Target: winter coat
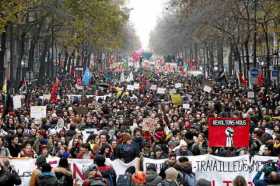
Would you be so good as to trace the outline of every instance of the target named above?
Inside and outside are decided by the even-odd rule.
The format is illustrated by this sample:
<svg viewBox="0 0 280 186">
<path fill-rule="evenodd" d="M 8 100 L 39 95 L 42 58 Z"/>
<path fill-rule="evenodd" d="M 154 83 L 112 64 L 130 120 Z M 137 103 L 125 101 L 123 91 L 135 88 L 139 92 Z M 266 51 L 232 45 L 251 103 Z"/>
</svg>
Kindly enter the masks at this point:
<svg viewBox="0 0 280 186">
<path fill-rule="evenodd" d="M 56 176 L 53 173 L 49 172 L 46 172 L 42 173 L 40 176 L 39 174 L 38 181 L 38 186 L 57 186 L 58 183 L 57 180 Z"/>
<path fill-rule="evenodd" d="M 1 170 L 0 173 L 0 185 L 7 186 L 12 186 L 21 184 L 21 180 L 19 176 L 15 171 L 11 171 Z"/>
<path fill-rule="evenodd" d="M 149 186 L 157 186 L 162 180 L 162 178 L 156 173 L 158 172 L 152 171 L 147 171 L 146 176 L 146 185 Z"/>
</svg>

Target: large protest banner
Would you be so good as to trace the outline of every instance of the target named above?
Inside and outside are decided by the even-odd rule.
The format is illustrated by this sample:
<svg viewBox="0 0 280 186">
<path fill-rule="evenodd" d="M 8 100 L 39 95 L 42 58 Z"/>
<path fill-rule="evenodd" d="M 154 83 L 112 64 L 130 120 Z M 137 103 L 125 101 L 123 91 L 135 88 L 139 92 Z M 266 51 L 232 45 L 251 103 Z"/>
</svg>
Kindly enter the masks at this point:
<svg viewBox="0 0 280 186">
<path fill-rule="evenodd" d="M 35 163 L 36 159 L 25 158 L 22 158 L 18 159 L 11 159 L 10 162 L 11 164 L 15 169 L 18 173 L 22 180 L 22 186 L 27 186 L 29 185 L 29 181 L 33 170 L 36 168 Z M 93 160 L 89 159 L 69 159 L 69 162 L 70 166 L 73 176 L 74 183 L 77 185 L 81 185 L 83 182 L 85 178 L 84 172 L 92 163 L 93 165 Z M 113 167 L 116 172 L 117 176 L 118 176 L 125 173 L 126 169 L 131 166 L 133 166 L 139 169 L 139 158 L 138 160 L 137 158 L 132 161 L 128 163 L 125 163 L 118 159 L 112 161 L 108 159 L 106 159 L 106 164 L 107 164 Z M 46 160 L 50 163 L 52 167 L 57 167 L 57 166 L 59 162 L 59 158 L 51 158 Z"/>
<path fill-rule="evenodd" d="M 227 118 L 208 118 L 208 133 L 209 147 L 234 147 L 238 148 L 247 147 L 249 146 L 249 131 L 250 119 Z"/>
<path fill-rule="evenodd" d="M 208 179 L 206 180 L 211 181 L 211 186 L 228 186 L 232 185 L 232 182 L 236 176 L 241 175 L 245 177 L 248 183 L 248 186 L 253 186 L 253 179 L 259 170 L 260 171 L 267 162 L 270 161 L 276 162 L 278 158 L 276 157 L 255 156 L 250 160 L 248 155 L 239 156 L 235 157 L 221 157 L 210 155 L 202 155 L 198 156 L 188 156 L 188 160 L 192 162 L 193 171 L 195 174 L 197 180 L 201 178 Z M 157 168 L 157 172 L 159 173 L 162 166 L 167 159 L 163 159 L 155 160 L 157 159 L 143 158 L 143 168 L 145 172 L 147 168 L 150 164 L 155 164 Z"/>
</svg>

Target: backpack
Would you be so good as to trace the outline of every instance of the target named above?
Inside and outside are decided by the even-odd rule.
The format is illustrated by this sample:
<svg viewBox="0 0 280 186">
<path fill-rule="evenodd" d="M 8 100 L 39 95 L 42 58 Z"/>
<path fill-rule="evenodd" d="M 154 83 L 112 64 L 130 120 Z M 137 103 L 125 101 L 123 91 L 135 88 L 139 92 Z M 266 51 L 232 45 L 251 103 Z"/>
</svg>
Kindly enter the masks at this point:
<svg viewBox="0 0 280 186">
<path fill-rule="evenodd" d="M 107 185 L 105 181 L 102 179 L 89 179 L 89 183 L 91 183 L 88 185 L 93 186 L 106 186 Z"/>
<path fill-rule="evenodd" d="M 131 176 L 127 175 L 120 175 L 118 178 L 117 182 L 117 186 L 131 186 L 132 184 L 131 180 Z"/>
<path fill-rule="evenodd" d="M 66 182 L 66 176 L 65 175 L 61 176 L 61 177 L 57 179 L 57 185 L 60 186 L 64 186 Z"/>
<path fill-rule="evenodd" d="M 178 185 L 174 182 L 171 182 L 164 180 L 160 183 L 160 186 L 176 186 Z"/>
</svg>

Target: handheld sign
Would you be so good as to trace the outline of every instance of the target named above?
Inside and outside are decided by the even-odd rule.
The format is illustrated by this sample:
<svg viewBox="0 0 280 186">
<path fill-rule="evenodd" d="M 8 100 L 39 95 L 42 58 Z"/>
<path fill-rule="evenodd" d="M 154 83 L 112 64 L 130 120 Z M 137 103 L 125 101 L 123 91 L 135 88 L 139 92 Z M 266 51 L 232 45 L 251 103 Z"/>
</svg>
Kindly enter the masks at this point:
<svg viewBox="0 0 280 186">
<path fill-rule="evenodd" d="M 47 114 L 46 109 L 47 111 L 47 107 L 45 106 L 31 106 L 30 110 L 30 114 L 31 118 L 38 119 L 46 118 L 47 115 L 45 114 Z"/>
<path fill-rule="evenodd" d="M 135 89 L 134 85 L 127 85 L 127 90 L 133 91 Z"/>
<path fill-rule="evenodd" d="M 157 94 L 165 94 L 166 89 L 164 88 L 158 88 L 157 90 Z"/>
<path fill-rule="evenodd" d="M 212 91 L 212 87 L 211 87 L 207 85 L 205 85 L 203 89 L 205 92 L 210 93 Z"/>
<path fill-rule="evenodd" d="M 209 147 L 232 147 L 239 148 L 248 147 L 249 145 L 249 129 L 250 119 L 226 118 L 208 118 L 208 133 Z"/>
</svg>

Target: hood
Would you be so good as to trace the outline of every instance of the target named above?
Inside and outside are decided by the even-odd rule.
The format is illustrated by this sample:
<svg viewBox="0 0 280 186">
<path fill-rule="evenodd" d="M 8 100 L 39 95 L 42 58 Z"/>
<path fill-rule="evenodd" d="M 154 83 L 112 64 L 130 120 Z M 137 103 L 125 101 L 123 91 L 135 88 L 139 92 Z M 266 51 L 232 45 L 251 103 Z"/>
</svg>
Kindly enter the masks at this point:
<svg viewBox="0 0 280 186">
<path fill-rule="evenodd" d="M 190 162 L 176 162 L 175 166 L 173 167 L 176 169 L 181 172 L 190 173 L 192 173 L 192 166 Z"/>
<path fill-rule="evenodd" d="M 146 175 L 148 176 L 146 176 L 147 182 L 151 182 L 155 179 L 156 179 L 158 175 L 157 174 L 155 171 L 147 171 Z"/>
</svg>

